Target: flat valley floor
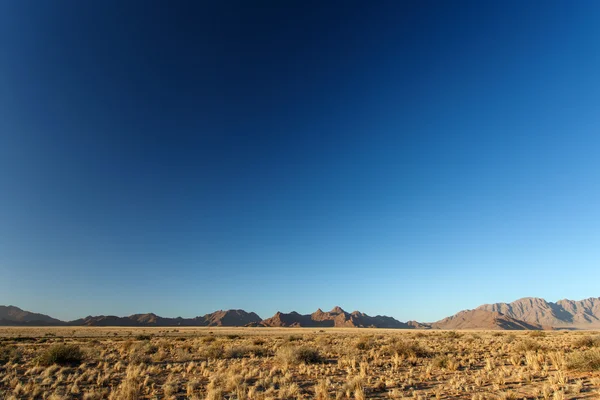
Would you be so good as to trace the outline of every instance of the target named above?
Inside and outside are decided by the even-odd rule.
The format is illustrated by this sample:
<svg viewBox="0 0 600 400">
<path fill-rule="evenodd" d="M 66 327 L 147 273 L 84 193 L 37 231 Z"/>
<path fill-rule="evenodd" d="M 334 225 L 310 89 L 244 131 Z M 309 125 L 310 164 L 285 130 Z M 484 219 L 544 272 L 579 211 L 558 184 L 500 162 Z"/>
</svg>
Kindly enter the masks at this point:
<svg viewBox="0 0 600 400">
<path fill-rule="evenodd" d="M 314 328 L 98 328 L 94 327 L 26 328 L 0 328 L 0 399 L 100 399 L 123 400 L 148 399 L 327 399 L 596 399 L 600 398 L 600 333 L 588 331 L 457 331 Z"/>
</svg>

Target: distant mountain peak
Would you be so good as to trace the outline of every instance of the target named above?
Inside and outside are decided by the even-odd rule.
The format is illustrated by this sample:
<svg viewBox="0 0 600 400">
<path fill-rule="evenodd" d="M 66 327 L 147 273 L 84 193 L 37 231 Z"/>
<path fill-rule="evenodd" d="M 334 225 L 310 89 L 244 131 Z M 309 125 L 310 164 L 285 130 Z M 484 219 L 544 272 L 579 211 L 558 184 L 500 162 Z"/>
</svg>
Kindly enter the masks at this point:
<svg viewBox="0 0 600 400">
<path fill-rule="evenodd" d="M 381 316 L 372 317 L 356 311 L 351 314 L 346 313 L 341 307 L 337 306 L 328 312 L 323 312 L 320 308 L 311 314 L 303 315 L 293 312 L 287 314 L 278 312 L 272 317 L 262 321 L 260 325 L 275 327 L 367 327 L 390 328 L 397 328 L 410 329 L 412 327 L 391 317 Z"/>
</svg>

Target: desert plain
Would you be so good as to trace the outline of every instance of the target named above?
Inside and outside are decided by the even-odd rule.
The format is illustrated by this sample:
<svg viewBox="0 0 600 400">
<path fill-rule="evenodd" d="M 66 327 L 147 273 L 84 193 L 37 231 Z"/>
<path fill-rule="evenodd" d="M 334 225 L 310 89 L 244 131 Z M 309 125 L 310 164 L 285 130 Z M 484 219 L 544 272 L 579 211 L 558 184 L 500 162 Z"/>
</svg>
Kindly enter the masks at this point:
<svg viewBox="0 0 600 400">
<path fill-rule="evenodd" d="M 600 399 L 600 333 L 592 331 L 484 331 L 404 330 L 356 328 L 194 328 L 10 327 L 0 328 L 0 399 L 94 400 L 177 399 L 435 399 Z"/>
</svg>

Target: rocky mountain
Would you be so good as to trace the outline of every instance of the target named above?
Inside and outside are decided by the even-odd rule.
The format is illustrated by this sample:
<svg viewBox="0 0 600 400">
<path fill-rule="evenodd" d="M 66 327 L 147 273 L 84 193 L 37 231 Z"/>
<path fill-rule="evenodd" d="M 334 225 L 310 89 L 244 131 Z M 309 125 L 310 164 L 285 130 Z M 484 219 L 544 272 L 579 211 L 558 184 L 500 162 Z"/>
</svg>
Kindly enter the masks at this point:
<svg viewBox="0 0 600 400">
<path fill-rule="evenodd" d="M 390 317 L 384 316 L 372 316 L 356 311 L 349 313 L 339 307 L 335 307 L 330 312 L 325 312 L 320 309 L 311 314 L 303 315 L 296 312 L 286 313 L 277 312 L 274 316 L 261 322 L 261 326 L 280 327 L 362 327 L 393 328 L 410 329 L 414 327 Z"/>
<path fill-rule="evenodd" d="M 260 323 L 262 320 L 255 312 L 248 312 L 238 309 L 237 310 L 217 311 L 210 314 L 207 314 L 203 317 L 207 326 L 244 326 L 253 323 Z"/>
<path fill-rule="evenodd" d="M 220 310 L 206 315 L 188 319 L 179 317 L 175 318 L 166 318 L 158 316 L 152 313 L 144 314 L 135 314 L 127 317 L 107 316 L 91 316 L 68 323 L 72 325 L 97 326 L 126 326 L 130 327 L 141 326 L 244 326 L 248 324 L 261 322 L 261 318 L 255 313 L 249 313 L 243 310 Z"/>
<path fill-rule="evenodd" d="M 465 310 L 446 318 L 432 324 L 431 327 L 435 329 L 472 329 L 495 330 L 541 330 L 542 326 L 538 324 L 532 324 L 510 317 L 499 312 L 479 309 L 473 310 Z"/>
<path fill-rule="evenodd" d="M 600 298 L 592 298 L 576 301 L 564 299 L 553 303 L 540 298 L 523 298 L 510 303 L 498 303 L 481 305 L 474 310 L 466 310 L 431 324 L 420 323 L 416 321 L 401 322 L 391 317 L 378 315 L 372 316 L 356 311 L 349 313 L 338 307 L 326 312 L 319 309 L 311 314 L 287 313 L 277 312 L 273 317 L 263 320 L 255 313 L 242 310 L 221 310 L 193 318 L 165 318 L 152 313 L 131 315 L 126 317 L 110 316 L 90 316 L 70 322 L 64 322 L 46 315 L 29 312 L 13 306 L 0 306 L 0 326 L 24 325 L 29 326 L 124 326 L 128 327 L 159 326 L 223 326 L 276 327 L 366 327 L 408 329 L 542 329 L 600 329 Z"/>
<path fill-rule="evenodd" d="M 23 325 L 35 326 L 38 325 L 59 325 L 64 324 L 62 321 L 43 314 L 26 311 L 14 306 L 0 306 L 0 326 Z"/>
<path fill-rule="evenodd" d="M 485 304 L 476 309 L 499 312 L 505 315 L 528 323 L 557 328 L 600 328 L 600 298 L 590 298 L 578 301 L 568 300 L 561 300 L 555 303 L 539 298 L 523 298 L 510 303 L 503 303 Z"/>
</svg>

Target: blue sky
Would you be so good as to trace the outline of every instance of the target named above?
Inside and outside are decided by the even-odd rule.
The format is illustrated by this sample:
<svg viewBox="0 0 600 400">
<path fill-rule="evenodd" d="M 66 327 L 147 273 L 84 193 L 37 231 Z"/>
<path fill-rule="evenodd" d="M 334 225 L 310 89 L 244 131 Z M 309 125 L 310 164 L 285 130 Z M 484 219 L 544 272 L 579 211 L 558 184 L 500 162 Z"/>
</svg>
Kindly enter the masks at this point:
<svg viewBox="0 0 600 400">
<path fill-rule="evenodd" d="M 25 1 L 0 3 L 0 302 L 69 320 L 86 315 L 152 312 L 166 316 L 198 316 L 217 309 L 244 308 L 267 318 L 279 310 L 305 312 L 335 307 L 430 322 L 478 304 L 534 296 L 549 299 L 599 297 L 600 149 L 600 6 L 593 2 L 376 2 L 237 2 L 161 4 L 153 2 L 47 3 Z"/>
</svg>

